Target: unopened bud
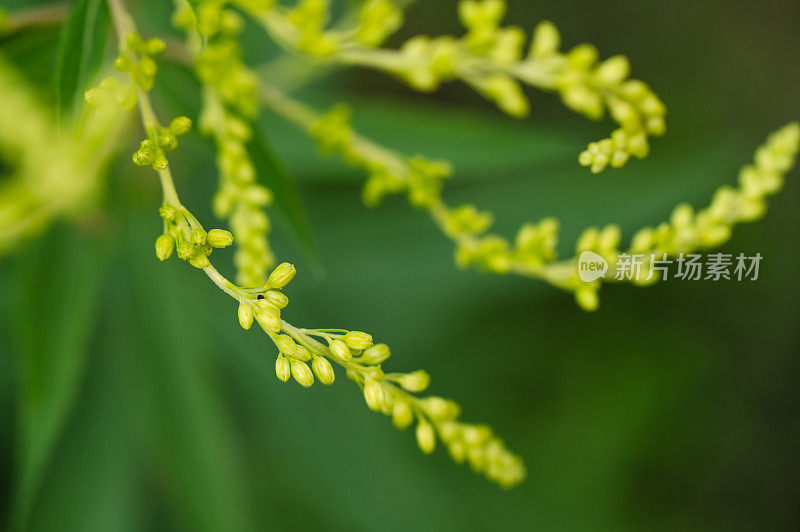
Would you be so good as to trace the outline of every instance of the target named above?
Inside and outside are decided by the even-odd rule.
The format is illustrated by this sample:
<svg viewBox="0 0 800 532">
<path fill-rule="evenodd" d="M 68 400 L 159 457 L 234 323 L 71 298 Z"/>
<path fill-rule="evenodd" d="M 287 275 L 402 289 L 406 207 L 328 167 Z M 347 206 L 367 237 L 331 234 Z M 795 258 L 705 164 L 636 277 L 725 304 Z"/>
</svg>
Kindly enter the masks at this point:
<svg viewBox="0 0 800 532">
<path fill-rule="evenodd" d="M 156 251 L 157 256 L 160 261 L 164 261 L 168 259 L 172 254 L 176 245 L 172 236 L 168 234 L 162 234 L 157 240 L 155 245 Z"/>
<path fill-rule="evenodd" d="M 213 229 L 208 232 L 207 239 L 206 238 L 207 244 L 215 248 L 224 248 L 230 246 L 234 241 L 232 233 L 226 230 L 220 229 Z"/>
<path fill-rule="evenodd" d="M 279 333 L 282 329 L 282 325 L 279 313 L 272 311 L 266 310 L 262 308 L 257 311 L 255 315 L 256 320 L 265 332 L 273 334 Z"/>
<path fill-rule="evenodd" d="M 370 365 L 379 365 L 389 358 L 391 353 L 388 345 L 384 344 L 377 344 L 370 347 L 362 354 L 361 361 Z"/>
<path fill-rule="evenodd" d="M 294 355 L 297 348 L 297 346 L 292 338 L 287 335 L 283 334 L 275 337 L 274 341 L 280 352 L 284 354 L 289 356 Z"/>
<path fill-rule="evenodd" d="M 276 364 L 275 368 L 277 377 L 283 382 L 287 382 L 291 375 L 291 366 L 289 361 L 283 356 L 279 356 L 276 361 Z"/>
<path fill-rule="evenodd" d="M 364 397 L 369 408 L 374 411 L 381 411 L 383 404 L 383 396 L 384 394 L 383 389 L 380 383 L 372 379 L 368 379 L 365 385 L 364 392 Z"/>
<path fill-rule="evenodd" d="M 332 354 L 337 358 L 343 361 L 348 361 L 352 359 L 352 354 L 350 350 L 345 343 L 338 339 L 332 341 L 329 346 Z"/>
<path fill-rule="evenodd" d="M 407 402 L 399 400 L 395 402 L 392 413 L 392 420 L 394 425 L 399 429 L 406 429 L 413 421 L 413 413 L 410 406 Z"/>
<path fill-rule="evenodd" d="M 289 284 L 296 274 L 296 270 L 295 266 L 289 263 L 282 263 L 271 273 L 268 279 L 268 286 L 271 288 L 279 289 L 284 287 Z"/>
<path fill-rule="evenodd" d="M 325 357 L 315 357 L 312 363 L 312 369 L 318 380 L 325 385 L 329 385 L 333 383 L 335 379 L 335 373 L 331 364 Z"/>
<path fill-rule="evenodd" d="M 293 362 L 291 365 L 291 373 L 295 380 L 302 386 L 307 388 L 313 385 L 314 379 L 313 373 L 306 363 L 300 362 Z"/>
<path fill-rule="evenodd" d="M 239 322 L 243 329 L 248 330 L 251 328 L 254 318 L 254 313 L 253 308 L 249 303 L 242 302 L 239 307 L 238 312 L 238 316 Z"/>
<path fill-rule="evenodd" d="M 423 453 L 430 454 L 435 450 L 436 438 L 433 426 L 429 423 L 425 421 L 420 421 L 416 430 L 416 436 L 418 444 Z"/>
<path fill-rule="evenodd" d="M 430 382 L 430 376 L 425 370 L 419 370 L 412 373 L 400 376 L 397 382 L 406 390 L 412 392 L 420 392 L 425 390 L 428 386 Z"/>
<path fill-rule="evenodd" d="M 352 349 L 361 350 L 369 348 L 372 344 L 372 336 L 366 333 L 355 331 L 351 331 L 346 334 L 344 338 L 345 343 Z"/>
<path fill-rule="evenodd" d="M 270 291 L 266 293 L 264 300 L 276 308 L 281 309 L 285 308 L 288 304 L 289 300 L 287 296 L 281 292 L 277 291 Z"/>
</svg>

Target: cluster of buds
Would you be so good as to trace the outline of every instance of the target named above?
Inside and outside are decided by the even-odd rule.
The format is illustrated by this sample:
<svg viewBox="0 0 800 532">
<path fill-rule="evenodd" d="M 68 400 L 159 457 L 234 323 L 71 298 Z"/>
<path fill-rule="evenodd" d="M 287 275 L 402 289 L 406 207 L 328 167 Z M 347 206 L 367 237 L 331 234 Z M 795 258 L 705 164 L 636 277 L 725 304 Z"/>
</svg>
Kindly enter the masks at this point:
<svg viewBox="0 0 800 532">
<path fill-rule="evenodd" d="M 138 34 L 134 32 L 128 35 L 126 39 L 126 49 L 115 59 L 114 66 L 118 71 L 129 74 L 132 81 L 144 91 L 148 91 L 152 88 L 158 68 L 155 58 L 163 54 L 166 49 L 166 45 L 164 41 L 158 38 L 153 38 L 146 41 Z"/>
<path fill-rule="evenodd" d="M 281 290 L 288 285 L 296 274 L 296 267 L 289 263 L 282 263 L 275 268 L 269 276 L 266 285 L 248 292 L 248 297 L 241 298 L 238 312 L 239 322 L 244 330 L 249 330 L 255 320 L 268 335 L 277 335 L 282 331 L 281 310 L 285 308 L 289 302 L 288 298 Z"/>
<path fill-rule="evenodd" d="M 520 458 L 510 453 L 489 427 L 465 424 L 458 420 L 462 409 L 454 401 L 435 396 L 419 397 L 415 395 L 425 391 L 431 382 L 429 374 L 423 370 L 406 373 L 385 373 L 381 365 L 390 358 L 391 352 L 387 344 L 374 344 L 372 336 L 365 332 L 338 330 L 298 330 L 286 325 L 283 335 L 269 332 L 280 353 L 276 362 L 276 375 L 284 382 L 293 377 L 301 386 L 310 387 L 316 378 L 325 385 L 334 381 L 333 370 L 328 359 L 346 368 L 347 377 L 362 389 L 364 400 L 370 410 L 391 417 L 393 424 L 402 431 L 416 422 L 415 434 L 418 446 L 426 454 L 434 453 L 439 439 L 443 442 L 454 461 L 458 463 L 468 462 L 472 469 L 504 487 L 512 487 L 524 479 L 526 472 Z M 319 342 L 312 337 L 321 338 L 325 343 Z"/>
<path fill-rule="evenodd" d="M 325 32 L 329 11 L 328 0 L 302 0 L 285 18 L 275 10 L 256 13 L 258 19 L 274 37 L 311 55 L 326 56 L 331 61 L 383 70 L 403 80 L 417 90 L 433 91 L 446 81 L 462 80 L 510 116 L 525 117 L 530 111 L 530 105 L 522 84 L 558 93 L 567 107 L 594 120 L 600 120 L 607 112 L 620 127 L 610 138 L 591 144 L 579 157 L 580 163 L 597 173 L 609 166 L 620 168 L 632 157 L 645 158 L 649 152 L 649 137 L 664 135 L 666 107 L 645 82 L 629 79 L 630 65 L 625 56 L 615 56 L 600 62 L 597 49 L 587 44 L 578 45 L 566 53 L 560 51 L 561 36 L 551 22 L 541 22 L 534 31 L 529 51 L 525 54 L 526 34 L 521 28 L 501 26 L 508 7 L 505 0 L 462 0 L 459 4 L 459 18 L 468 31 L 463 37 L 444 36 L 433 38 L 422 36 L 412 37 L 396 50 L 372 49 L 401 24 L 402 18 L 396 7 L 387 0 L 371 0 L 362 8 L 360 28 L 355 31 L 356 41 L 348 42 L 350 32 Z"/>
<path fill-rule="evenodd" d="M 600 120 L 607 111 L 620 127 L 610 138 L 590 144 L 579 158 L 580 164 L 591 168 L 592 172 L 599 173 L 610 165 L 616 168 L 624 166 L 631 157 L 644 158 L 649 154 L 649 136 L 662 136 L 666 130 L 665 120 L 666 108 L 652 90 L 642 81 L 629 79 L 630 65 L 626 57 L 618 55 L 600 62 L 597 48 L 587 44 L 582 44 L 563 54 L 559 51 L 561 40 L 558 31 L 551 22 L 541 22 L 535 30 L 530 54 L 527 59 L 515 67 L 515 71 L 520 79 L 547 90 L 557 91 L 567 107 L 594 120 Z"/>
<path fill-rule="evenodd" d="M 233 237 L 231 233 L 222 229 L 213 229 L 207 232 L 198 224 L 190 214 L 171 205 L 165 204 L 160 210 L 160 215 L 164 221 L 165 231 L 157 240 L 155 245 L 157 257 L 162 261 L 169 259 L 176 250 L 179 258 L 188 262 L 193 266 L 200 269 L 210 266 L 209 256 L 215 248 L 221 249 L 230 246 L 233 242 Z"/>
<path fill-rule="evenodd" d="M 188 117 L 182 116 L 174 119 L 168 127 L 157 125 L 150 131 L 151 137 L 143 140 L 140 144 L 139 149 L 133 154 L 132 159 L 137 166 L 151 166 L 154 170 L 159 171 L 166 169 L 168 165 L 166 153 L 173 151 L 178 147 L 178 138 L 186 136 L 190 131 L 192 126 L 192 122 Z"/>
<path fill-rule="evenodd" d="M 198 77 L 205 86 L 200 122 L 202 132 L 214 139 L 217 149 L 217 163 L 219 170 L 219 189 L 214 198 L 214 212 L 220 219 L 227 220 L 236 241 L 237 248 L 234 259 L 237 270 L 237 283 L 243 286 L 253 287 L 264 283 L 267 271 L 276 263 L 267 238 L 272 225 L 264 209 L 272 202 L 272 191 L 257 183 L 256 169 L 247 148 L 253 134 L 250 122 L 257 114 L 256 88 L 256 75 L 244 64 L 238 37 L 243 25 L 242 17 L 234 11 L 226 8 L 228 2 L 220 1 L 200 2 L 196 12 L 188 8 L 177 12 L 174 23 L 192 37 L 197 28 L 206 40 L 203 47 L 196 42 L 189 48 L 195 52 L 195 68 Z"/>
<path fill-rule="evenodd" d="M 634 237 L 630 252 L 649 255 L 665 253 L 672 256 L 718 246 L 730 239 L 734 224 L 754 221 L 762 217 L 766 210 L 766 198 L 782 189 L 785 175 L 793 168 L 800 145 L 800 124 L 793 123 L 772 134 L 764 145 L 758 148 L 753 164 L 744 167 L 739 173 L 739 186 L 735 188 L 726 185 L 716 192 L 710 205 L 704 209 L 696 211 L 688 204 L 680 205 L 674 210 L 669 220 L 654 228 L 643 228 Z"/>
</svg>

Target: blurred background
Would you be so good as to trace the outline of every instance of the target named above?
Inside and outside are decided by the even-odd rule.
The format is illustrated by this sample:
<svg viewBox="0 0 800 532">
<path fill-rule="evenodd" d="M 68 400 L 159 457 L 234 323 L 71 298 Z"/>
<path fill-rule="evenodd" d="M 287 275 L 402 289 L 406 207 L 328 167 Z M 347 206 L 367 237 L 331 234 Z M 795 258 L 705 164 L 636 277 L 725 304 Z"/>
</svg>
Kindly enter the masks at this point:
<svg viewBox="0 0 800 532">
<path fill-rule="evenodd" d="M 387 419 L 369 412 L 358 390 L 341 375 L 334 386 L 305 390 L 275 380 L 274 350 L 259 333 L 240 330 L 232 301 L 179 260 L 159 264 L 153 252 L 161 194 L 152 173 L 128 163 L 142 133 L 133 127 L 109 176 L 103 205 L 81 222 L 59 224 L 0 263 L 0 517 L 29 507 L 31 530 L 222 530 L 303 529 L 336 530 L 799 530 L 800 524 L 799 330 L 800 175 L 794 171 L 763 222 L 739 227 L 723 252 L 764 256 L 758 282 L 668 282 L 649 289 L 607 285 L 598 314 L 580 312 L 570 296 L 532 280 L 457 271 L 450 246 L 426 216 L 394 197 L 373 211 L 358 200 L 363 174 L 319 154 L 310 140 L 267 111 L 260 121 L 280 159 L 298 186 L 316 238 L 322 275 L 279 226 L 274 237 L 279 256 L 297 262 L 300 272 L 287 292 L 293 302 L 284 314 L 295 324 L 367 330 L 394 349 L 389 368 L 430 370 L 433 393 L 460 400 L 466 421 L 488 422 L 526 462 L 530 476 L 519 488 L 505 492 L 451 462 L 442 449 L 427 458 L 418 451 L 411 432 L 398 433 Z M 563 108 L 556 96 L 531 91 L 533 114 L 520 122 L 505 117 L 461 85 L 450 85 L 431 95 L 416 95 L 388 77 L 365 70 L 335 72 L 297 92 L 298 96 L 323 108 L 343 100 L 353 106 L 355 127 L 378 141 L 403 151 L 452 160 L 457 172 L 444 193 L 449 203 L 474 202 L 497 213 L 497 232 L 510 236 L 521 223 L 552 215 L 562 219 L 564 256 L 584 226 L 620 222 L 628 237 L 641 225 L 659 223 L 681 200 L 703 207 L 717 187 L 731 183 L 767 133 L 799 117 L 800 4 L 794 0 L 751 2 L 735 0 L 558 2 L 511 0 L 507 21 L 530 30 L 544 18 L 560 28 L 565 46 L 593 42 L 605 57 L 622 52 L 631 58 L 634 76 L 648 82 L 669 106 L 668 135 L 655 141 L 650 158 L 595 177 L 577 165 L 577 155 L 587 142 L 604 137 L 614 126 L 590 123 Z M 194 133 L 171 158 L 179 191 L 201 220 L 213 221 L 209 205 L 217 180 L 211 144 Z M 50 99 L 58 28 L 48 28 L 2 39 L 0 48 Z M 390 45 L 414 34 L 460 33 L 455 1 L 420 0 L 407 12 L 407 23 Z M 155 94 L 163 116 L 197 112 L 196 84 L 183 68 L 165 63 Z M 136 18 L 146 35 L 170 33 L 167 2 L 135 1 Z M 254 27 L 246 32 L 246 54 L 251 65 L 270 58 L 275 51 Z M 2 0 L 8 10 L 36 3 Z M 231 272 L 230 255 L 221 268 Z"/>
</svg>

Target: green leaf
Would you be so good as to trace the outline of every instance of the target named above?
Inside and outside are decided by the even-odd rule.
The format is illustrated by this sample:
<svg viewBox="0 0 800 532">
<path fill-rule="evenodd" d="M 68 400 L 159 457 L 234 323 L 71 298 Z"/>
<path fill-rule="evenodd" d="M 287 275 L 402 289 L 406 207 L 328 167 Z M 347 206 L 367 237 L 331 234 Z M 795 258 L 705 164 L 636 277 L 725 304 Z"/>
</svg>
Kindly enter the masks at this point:
<svg viewBox="0 0 800 532">
<path fill-rule="evenodd" d="M 105 0 L 78 0 L 71 7 L 61 32 L 55 76 L 56 90 L 56 104 L 59 117 L 66 117 L 73 113 L 77 103 L 99 69 L 104 57 L 109 24 L 109 12 Z"/>
<path fill-rule="evenodd" d="M 277 157 L 273 150 L 266 134 L 260 125 L 254 124 L 253 137 L 248 147 L 258 174 L 261 178 L 263 183 L 273 191 L 274 197 L 273 210 L 289 235 L 304 254 L 316 276 L 323 275 L 323 270 L 317 248 L 317 242 L 304 204 L 301 198 L 295 181 Z"/>
<path fill-rule="evenodd" d="M 16 299 L 13 306 L 16 364 L 18 371 L 18 466 L 12 515 L 17 528 L 23 528 L 29 516 L 53 451 L 69 418 L 81 384 L 88 357 L 87 347 L 97 315 L 97 297 L 104 275 L 107 254 L 105 249 L 81 235 L 58 230 L 22 262 Z"/>
</svg>

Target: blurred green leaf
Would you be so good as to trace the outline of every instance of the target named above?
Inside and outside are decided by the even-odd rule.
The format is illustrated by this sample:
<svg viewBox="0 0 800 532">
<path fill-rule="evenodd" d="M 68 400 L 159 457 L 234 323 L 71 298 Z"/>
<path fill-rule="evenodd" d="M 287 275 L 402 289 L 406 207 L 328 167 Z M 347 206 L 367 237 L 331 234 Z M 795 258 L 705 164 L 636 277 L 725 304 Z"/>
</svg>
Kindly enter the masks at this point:
<svg viewBox="0 0 800 532">
<path fill-rule="evenodd" d="M 102 63 L 104 56 L 109 24 L 109 15 L 107 3 L 103 0 L 78 0 L 71 7 L 61 32 L 55 76 L 57 114 L 61 117 L 70 115 Z"/>
<path fill-rule="evenodd" d="M 262 127 L 258 123 L 254 127 L 254 134 L 248 146 L 258 175 L 262 178 L 263 182 L 273 191 L 274 197 L 273 209 L 279 220 L 284 225 L 286 230 L 304 254 L 317 277 L 322 273 L 322 267 L 317 248 L 317 242 L 304 205 L 294 179 L 278 159 Z"/>
<path fill-rule="evenodd" d="M 96 319 L 98 295 L 105 277 L 107 250 L 84 235 L 59 229 L 39 245 L 37 250 L 20 263 L 18 291 L 13 314 L 17 364 L 19 376 L 18 397 L 19 422 L 17 474 L 12 518 L 21 529 L 28 518 L 50 458 L 69 417 L 81 384 L 87 361 L 87 344 Z"/>
<path fill-rule="evenodd" d="M 179 280 L 188 273 L 184 265 L 176 262 L 160 264 L 152 253 L 143 253 L 133 247 L 126 262 L 133 286 L 129 301 L 134 311 L 132 320 L 145 333 L 139 341 L 139 356 L 133 360 L 140 380 L 137 389 L 144 390 L 142 397 L 149 418 L 146 439 L 166 481 L 188 530 L 225 531 L 246 531 L 254 528 L 250 518 L 248 490 L 243 477 L 243 465 L 237 452 L 238 444 L 228 411 L 216 389 L 217 375 L 206 368 L 214 345 L 215 328 L 198 327 L 198 309 L 185 304 L 194 297 L 191 290 Z M 138 242 L 152 241 L 149 227 L 138 219 L 126 238 Z M 193 276 L 199 290 L 210 289 L 202 276 Z M 225 300 L 220 297 L 215 303 L 224 304 Z"/>
</svg>

